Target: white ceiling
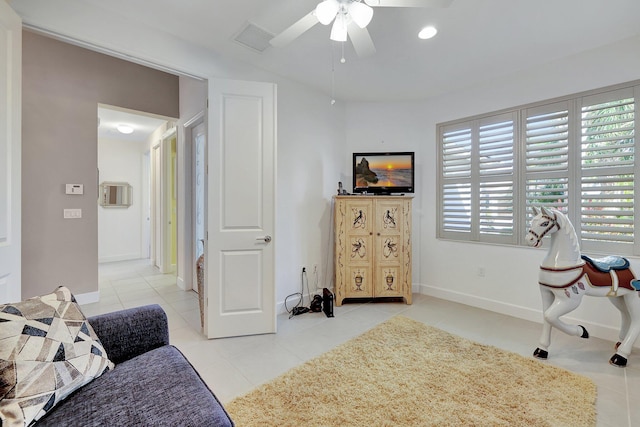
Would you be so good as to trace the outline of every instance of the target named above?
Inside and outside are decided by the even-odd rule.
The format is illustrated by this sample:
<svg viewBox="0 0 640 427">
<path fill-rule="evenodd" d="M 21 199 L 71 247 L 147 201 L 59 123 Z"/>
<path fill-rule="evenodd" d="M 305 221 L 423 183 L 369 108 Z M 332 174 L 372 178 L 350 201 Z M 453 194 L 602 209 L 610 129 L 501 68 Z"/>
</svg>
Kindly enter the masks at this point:
<svg viewBox="0 0 640 427">
<path fill-rule="evenodd" d="M 121 109 L 114 109 L 101 105 L 98 109 L 99 124 L 98 129 L 98 138 L 101 139 L 125 141 L 138 142 L 146 142 L 150 135 L 166 122 L 166 120 L 158 118 L 142 113 L 139 114 L 131 111 L 125 111 Z M 132 127 L 134 131 L 130 134 L 122 134 L 116 129 L 118 125 L 127 125 Z"/>
<path fill-rule="evenodd" d="M 385 101 L 421 99 L 497 79 L 519 71 L 631 37 L 640 35 L 640 0 L 456 0 L 447 8 L 376 8 L 373 19 L 368 28 L 377 50 L 374 56 L 358 59 L 350 43 L 344 45 L 346 64 L 340 64 L 341 44 L 329 41 L 330 28 L 318 24 L 286 47 L 278 48 L 270 47 L 261 54 L 233 41 L 234 37 L 250 22 L 275 35 L 312 10 L 320 0 L 158 0 L 152 2 L 140 0 L 75 0 L 74 4 L 94 8 L 109 16 L 116 14 L 136 25 L 151 27 L 227 56 L 314 87 L 331 96 L 332 90 L 331 70 L 335 65 L 335 98 L 355 101 Z M 12 5 L 28 22 L 30 14 L 46 3 L 68 3 L 68 0 L 13 0 Z M 417 33 L 424 25 L 435 25 L 440 31 L 432 40 L 418 40 Z"/>
</svg>

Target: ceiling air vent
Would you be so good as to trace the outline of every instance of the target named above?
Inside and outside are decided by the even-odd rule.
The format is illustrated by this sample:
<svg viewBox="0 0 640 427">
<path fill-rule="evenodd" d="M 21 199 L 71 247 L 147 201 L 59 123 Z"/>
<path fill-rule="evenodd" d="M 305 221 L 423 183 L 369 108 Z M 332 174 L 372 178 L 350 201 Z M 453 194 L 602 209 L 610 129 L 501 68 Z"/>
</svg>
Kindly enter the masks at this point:
<svg viewBox="0 0 640 427">
<path fill-rule="evenodd" d="M 255 51 L 262 52 L 267 49 L 270 45 L 269 41 L 275 36 L 252 23 L 247 23 L 247 25 L 238 33 L 234 39 L 237 42 Z"/>
</svg>

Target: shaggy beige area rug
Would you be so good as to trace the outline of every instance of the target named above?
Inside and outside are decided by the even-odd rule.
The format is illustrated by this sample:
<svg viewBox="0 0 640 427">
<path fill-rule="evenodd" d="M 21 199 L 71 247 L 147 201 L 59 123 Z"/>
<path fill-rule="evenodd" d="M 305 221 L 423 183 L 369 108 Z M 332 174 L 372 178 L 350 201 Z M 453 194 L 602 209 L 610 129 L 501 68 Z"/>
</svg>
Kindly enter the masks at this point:
<svg viewBox="0 0 640 427">
<path fill-rule="evenodd" d="M 491 426 L 596 426 L 596 386 L 590 379 L 519 355 L 470 341 L 404 317 L 396 316 L 361 335 L 257 388 L 225 405 L 237 426 Z"/>
</svg>

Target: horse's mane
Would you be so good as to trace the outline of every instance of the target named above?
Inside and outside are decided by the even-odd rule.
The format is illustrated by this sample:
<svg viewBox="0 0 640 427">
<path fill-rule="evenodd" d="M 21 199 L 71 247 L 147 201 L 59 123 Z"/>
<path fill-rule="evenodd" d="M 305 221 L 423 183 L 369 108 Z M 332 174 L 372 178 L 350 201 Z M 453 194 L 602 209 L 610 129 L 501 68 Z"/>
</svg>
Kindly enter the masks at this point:
<svg viewBox="0 0 640 427">
<path fill-rule="evenodd" d="M 560 226 L 560 233 L 566 234 L 569 238 L 571 242 L 578 250 L 580 252 L 579 244 L 575 230 L 574 226 L 564 213 L 554 208 L 549 209 L 554 212 L 557 220 Z"/>
</svg>

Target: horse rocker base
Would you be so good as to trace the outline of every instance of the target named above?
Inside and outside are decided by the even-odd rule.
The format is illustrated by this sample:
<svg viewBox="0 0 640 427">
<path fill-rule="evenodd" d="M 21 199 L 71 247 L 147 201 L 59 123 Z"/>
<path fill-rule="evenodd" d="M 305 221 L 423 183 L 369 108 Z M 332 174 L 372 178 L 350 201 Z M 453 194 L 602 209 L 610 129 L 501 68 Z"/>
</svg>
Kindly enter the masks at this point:
<svg viewBox="0 0 640 427">
<path fill-rule="evenodd" d="M 550 236 L 550 248 L 539 269 L 539 283 L 543 306 L 543 329 L 538 348 L 534 351 L 533 356 L 540 359 L 547 359 L 551 336 L 551 328 L 554 327 L 569 335 L 588 338 L 589 334 L 583 326 L 566 324 L 560 317 L 574 310 L 579 306 L 584 295 L 606 297 L 621 313 L 621 328 L 615 354 L 609 360 L 610 364 L 619 367 L 625 367 L 634 344 L 640 333 L 640 282 L 631 270 L 627 259 L 615 256 L 611 256 L 600 259 L 592 259 L 581 255 L 575 228 L 563 213 L 555 209 L 534 208 L 534 214 L 526 240 L 529 245 L 537 248 L 541 246 L 545 234 Z"/>
</svg>

